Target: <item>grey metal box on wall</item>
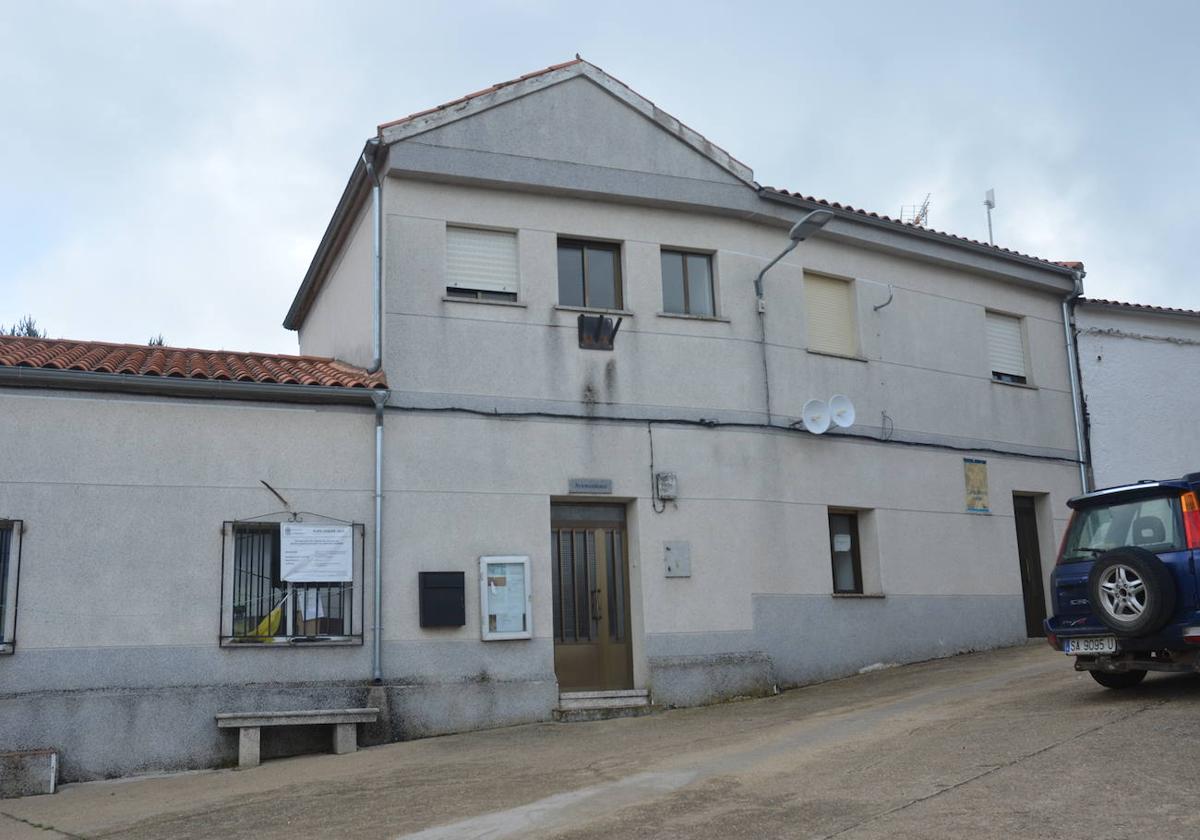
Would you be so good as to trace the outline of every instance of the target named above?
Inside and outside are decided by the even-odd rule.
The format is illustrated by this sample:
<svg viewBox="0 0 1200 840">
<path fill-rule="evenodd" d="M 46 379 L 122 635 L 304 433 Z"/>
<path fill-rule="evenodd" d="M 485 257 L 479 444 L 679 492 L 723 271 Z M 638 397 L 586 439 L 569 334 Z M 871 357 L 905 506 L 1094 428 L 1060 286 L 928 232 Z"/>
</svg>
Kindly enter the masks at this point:
<svg viewBox="0 0 1200 840">
<path fill-rule="evenodd" d="M 664 547 L 665 577 L 691 577 L 691 566 L 690 543 L 686 541 L 665 541 Z"/>
</svg>

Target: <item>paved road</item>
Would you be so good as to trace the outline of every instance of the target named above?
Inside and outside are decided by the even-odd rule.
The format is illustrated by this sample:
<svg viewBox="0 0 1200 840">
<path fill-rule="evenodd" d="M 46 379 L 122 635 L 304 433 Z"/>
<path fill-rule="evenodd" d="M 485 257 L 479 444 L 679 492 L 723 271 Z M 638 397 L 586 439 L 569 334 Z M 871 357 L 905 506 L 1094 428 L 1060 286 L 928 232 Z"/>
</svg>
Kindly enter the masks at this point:
<svg viewBox="0 0 1200 840">
<path fill-rule="evenodd" d="M 67 786 L 58 795 L 0 802 L 0 838 L 49 838 L 55 836 L 133 838 L 423 838 L 762 838 L 1051 838 L 1200 837 L 1195 791 L 1200 790 L 1200 677 L 1153 674 L 1140 688 L 1123 692 L 1104 691 L 1045 646 L 1033 646 L 893 669 L 785 693 L 779 697 L 600 723 L 532 725 L 372 748 L 350 756 L 315 756 L 269 762 L 252 771 L 220 771 Z"/>
</svg>

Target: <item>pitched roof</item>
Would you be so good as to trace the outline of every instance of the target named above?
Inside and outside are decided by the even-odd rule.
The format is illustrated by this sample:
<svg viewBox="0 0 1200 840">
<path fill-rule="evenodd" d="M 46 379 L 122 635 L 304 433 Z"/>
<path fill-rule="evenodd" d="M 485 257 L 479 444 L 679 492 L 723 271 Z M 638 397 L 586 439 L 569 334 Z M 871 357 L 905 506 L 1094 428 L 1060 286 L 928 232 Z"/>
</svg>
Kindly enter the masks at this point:
<svg viewBox="0 0 1200 840">
<path fill-rule="evenodd" d="M 520 76 L 515 79 L 508 80 L 497 83 L 489 87 L 460 97 L 454 100 L 401 117 L 378 125 L 379 131 L 401 124 L 426 115 L 452 108 L 487 94 L 492 93 L 520 82 L 540 76 L 554 71 L 585 63 L 578 55 L 575 59 L 546 67 Z"/>
<path fill-rule="evenodd" d="M 707 138 L 679 121 L 628 85 L 577 55 L 574 59 L 539 69 L 423 110 L 377 125 L 377 135 L 367 141 L 364 152 L 418 135 L 434 128 L 577 76 L 587 77 L 743 181 L 762 198 L 781 197 L 798 199 L 852 216 L 915 231 L 962 246 L 989 250 L 1000 256 L 1043 266 L 1059 272 L 1084 270 L 1081 262 L 1051 260 L 1032 256 L 977 240 L 916 225 L 881 214 L 779 188 L 763 187 L 754 180 L 753 170 Z M 368 194 L 366 168 L 359 158 L 283 323 L 287 329 L 299 329 L 311 304 L 324 281 L 324 268 L 339 237 L 343 236 L 360 201 Z"/>
<path fill-rule="evenodd" d="M 1163 307 L 1145 304 L 1140 304 L 1093 298 L 1079 298 L 1079 304 L 1155 314 L 1189 317 L 1200 317 L 1200 311 L 1180 308 Z"/>
<path fill-rule="evenodd" d="M 388 145 L 570 79 L 584 76 L 713 162 L 750 186 L 757 188 L 752 169 L 706 137 L 681 122 L 624 82 L 577 55 L 573 60 L 549 66 L 468 94 L 452 101 L 377 125 L 377 137 L 383 144 Z"/>
<path fill-rule="evenodd" d="M 809 203 L 897 226 L 930 234 L 962 243 L 995 251 L 1000 254 L 1032 261 L 1056 268 L 1063 268 L 1073 270 L 1083 270 L 1084 264 L 1078 261 L 1057 261 L 1029 255 L 989 243 L 907 222 L 882 214 L 849 205 L 809 196 L 779 188 L 763 186 L 759 192 L 767 194 L 773 193 L 790 198 L 797 198 Z"/>
<path fill-rule="evenodd" d="M 104 342 L 0 336 L 0 367 L 45 369 L 132 376 L 324 387 L 329 388 L 366 389 L 387 387 L 383 373 L 369 374 L 363 369 L 328 358 L 108 343 Z"/>
</svg>

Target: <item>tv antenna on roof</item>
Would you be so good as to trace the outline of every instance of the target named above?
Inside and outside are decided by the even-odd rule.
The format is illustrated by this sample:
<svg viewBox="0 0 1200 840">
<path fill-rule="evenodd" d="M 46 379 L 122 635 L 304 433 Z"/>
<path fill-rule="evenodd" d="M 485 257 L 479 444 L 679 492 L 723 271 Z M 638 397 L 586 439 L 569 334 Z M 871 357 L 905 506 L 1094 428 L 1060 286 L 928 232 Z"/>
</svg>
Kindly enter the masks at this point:
<svg viewBox="0 0 1200 840">
<path fill-rule="evenodd" d="M 929 210 L 931 198 L 931 193 L 928 192 L 923 202 L 919 205 L 906 205 L 901 207 L 901 221 L 907 223 L 919 226 L 926 226 L 928 222 Z"/>
<path fill-rule="evenodd" d="M 991 213 L 995 206 L 995 200 L 994 189 L 988 189 L 985 195 L 985 199 L 984 204 L 987 209 L 987 213 L 989 237 L 989 244 L 994 245 L 992 225 L 992 217 Z"/>
</svg>

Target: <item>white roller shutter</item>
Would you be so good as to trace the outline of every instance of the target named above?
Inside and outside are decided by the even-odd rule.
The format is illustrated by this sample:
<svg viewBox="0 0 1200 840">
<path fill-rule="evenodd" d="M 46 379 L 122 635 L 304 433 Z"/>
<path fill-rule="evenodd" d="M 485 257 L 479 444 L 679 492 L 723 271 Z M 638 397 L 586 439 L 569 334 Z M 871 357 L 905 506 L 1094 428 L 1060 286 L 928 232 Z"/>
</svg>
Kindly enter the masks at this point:
<svg viewBox="0 0 1200 840">
<path fill-rule="evenodd" d="M 1027 374 L 1021 323 L 1021 318 L 992 312 L 987 312 L 987 340 L 990 370 L 994 373 L 1004 374 L 1025 379 Z"/>
<path fill-rule="evenodd" d="M 517 262 L 517 245 L 515 233 L 471 228 L 447 226 L 446 269 L 447 287 L 467 289 L 471 290 L 517 294 L 519 284 Z"/>
<path fill-rule="evenodd" d="M 805 273 L 804 277 L 807 335 L 808 349 L 850 356 L 858 355 L 858 344 L 852 302 L 850 282 Z"/>
</svg>

